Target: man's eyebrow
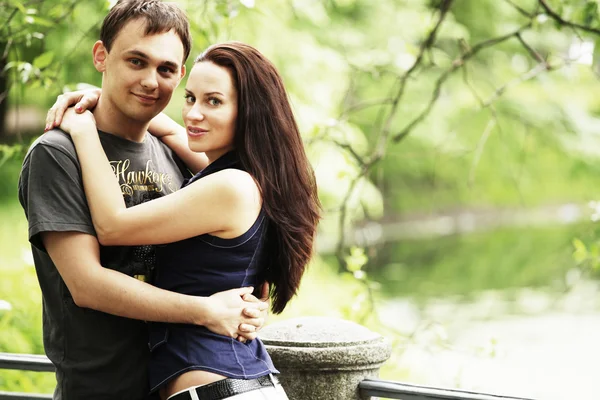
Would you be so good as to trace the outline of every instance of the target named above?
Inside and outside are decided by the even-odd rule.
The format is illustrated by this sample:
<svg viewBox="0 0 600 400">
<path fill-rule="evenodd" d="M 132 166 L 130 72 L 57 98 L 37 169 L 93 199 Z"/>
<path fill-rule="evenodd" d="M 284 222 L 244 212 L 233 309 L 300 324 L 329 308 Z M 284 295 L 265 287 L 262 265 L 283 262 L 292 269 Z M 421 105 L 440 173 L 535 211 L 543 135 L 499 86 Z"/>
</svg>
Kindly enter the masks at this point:
<svg viewBox="0 0 600 400">
<path fill-rule="evenodd" d="M 151 58 L 145 53 L 139 50 L 130 50 L 126 52 L 126 54 L 131 55 L 133 55 L 147 60 Z M 160 64 L 176 69 L 180 67 L 179 66 L 176 62 L 170 61 L 166 60 L 168 61 L 164 61 Z"/>
</svg>

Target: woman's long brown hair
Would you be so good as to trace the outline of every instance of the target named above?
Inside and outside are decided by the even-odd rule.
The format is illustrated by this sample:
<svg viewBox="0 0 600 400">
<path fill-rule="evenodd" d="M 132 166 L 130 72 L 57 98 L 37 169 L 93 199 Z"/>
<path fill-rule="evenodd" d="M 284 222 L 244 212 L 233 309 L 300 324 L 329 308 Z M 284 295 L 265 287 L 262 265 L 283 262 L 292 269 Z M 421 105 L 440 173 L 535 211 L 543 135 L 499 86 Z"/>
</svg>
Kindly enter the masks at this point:
<svg viewBox="0 0 600 400">
<path fill-rule="evenodd" d="M 271 284 L 272 312 L 280 313 L 297 291 L 302 276 L 312 255 L 314 238 L 320 215 L 320 207 L 314 173 L 306 155 L 301 137 L 281 77 L 272 63 L 253 47 L 239 42 L 228 42 L 211 46 L 197 58 L 195 62 L 211 62 L 229 70 L 238 93 L 238 110 L 234 143 L 243 166 L 256 180 L 263 196 L 263 207 L 270 219 L 267 235 L 267 253 L 265 279 Z"/>
</svg>

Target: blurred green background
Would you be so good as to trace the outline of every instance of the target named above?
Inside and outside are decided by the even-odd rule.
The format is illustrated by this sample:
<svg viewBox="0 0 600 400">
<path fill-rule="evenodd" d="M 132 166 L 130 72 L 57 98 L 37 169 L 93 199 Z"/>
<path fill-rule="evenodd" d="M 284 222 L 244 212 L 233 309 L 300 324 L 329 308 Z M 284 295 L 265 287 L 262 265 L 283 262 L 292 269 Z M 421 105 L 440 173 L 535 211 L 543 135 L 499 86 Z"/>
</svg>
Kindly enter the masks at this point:
<svg viewBox="0 0 600 400">
<path fill-rule="evenodd" d="M 235 39 L 254 45 L 272 60 L 283 76 L 319 182 L 324 211 L 314 261 L 292 306 L 273 321 L 303 315 L 325 315 L 354 320 L 392 339 L 394 353 L 382 370 L 383 378 L 544 398 L 568 398 L 565 387 L 578 387 L 577 398 L 600 397 L 592 373 L 600 348 L 591 332 L 600 328 L 598 270 L 597 188 L 600 148 L 599 50 L 600 28 L 598 0 L 240 0 L 178 1 L 190 17 L 194 41 L 191 59 L 211 43 Z M 0 352 L 44 354 L 41 339 L 41 299 L 27 240 L 27 225 L 17 199 L 17 181 L 22 160 L 29 143 L 42 133 L 45 112 L 59 94 L 84 82 L 100 86 L 101 78 L 91 64 L 91 50 L 111 1 L 33 0 L 0 0 Z M 51 392 L 55 381 L 51 374 L 0 371 L 0 391 Z M 184 96 L 181 84 L 166 112 L 179 121 Z M 564 365 L 581 365 L 580 373 L 569 373 Z"/>
</svg>

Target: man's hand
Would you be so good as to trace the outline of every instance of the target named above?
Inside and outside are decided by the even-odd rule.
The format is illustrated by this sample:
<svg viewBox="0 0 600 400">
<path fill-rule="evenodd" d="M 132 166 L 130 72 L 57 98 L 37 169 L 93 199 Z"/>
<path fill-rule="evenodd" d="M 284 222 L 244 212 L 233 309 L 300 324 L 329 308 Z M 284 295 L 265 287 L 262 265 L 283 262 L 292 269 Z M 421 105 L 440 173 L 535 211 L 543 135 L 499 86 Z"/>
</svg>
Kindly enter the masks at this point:
<svg viewBox="0 0 600 400">
<path fill-rule="evenodd" d="M 256 338 L 257 334 L 257 328 L 264 324 L 264 319 L 260 317 L 262 311 L 268 309 L 268 304 L 259 300 L 253 301 L 244 301 L 243 296 L 252 294 L 253 288 L 248 288 L 234 289 L 217 293 L 209 297 L 210 302 L 210 308 L 202 324 L 211 331 L 222 335 L 237 338 L 241 337 L 247 340 L 252 340 Z M 238 328 L 243 325 L 246 329 L 244 332 Z"/>
<path fill-rule="evenodd" d="M 95 107 L 101 94 L 101 89 L 97 88 L 64 93 L 58 96 L 56 101 L 53 106 L 49 109 L 46 119 L 45 132 L 61 125 L 64 113 L 71 106 L 75 105 L 75 111 L 78 113 L 82 113 L 86 110 L 90 110 Z"/>
</svg>

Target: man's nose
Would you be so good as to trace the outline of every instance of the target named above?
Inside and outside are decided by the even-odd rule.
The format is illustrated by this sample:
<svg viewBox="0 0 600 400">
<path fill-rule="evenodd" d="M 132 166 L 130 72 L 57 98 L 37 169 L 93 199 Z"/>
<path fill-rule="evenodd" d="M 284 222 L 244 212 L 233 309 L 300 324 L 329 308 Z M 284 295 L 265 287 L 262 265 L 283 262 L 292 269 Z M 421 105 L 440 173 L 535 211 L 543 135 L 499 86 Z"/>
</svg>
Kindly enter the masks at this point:
<svg viewBox="0 0 600 400">
<path fill-rule="evenodd" d="M 157 88 L 158 86 L 158 82 L 156 74 L 156 72 L 152 70 L 147 73 L 144 77 L 141 82 L 142 87 L 145 89 L 149 90 L 153 90 Z"/>
</svg>

